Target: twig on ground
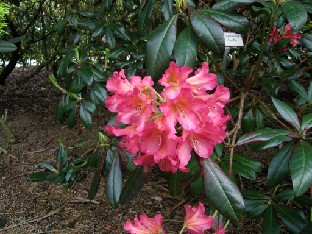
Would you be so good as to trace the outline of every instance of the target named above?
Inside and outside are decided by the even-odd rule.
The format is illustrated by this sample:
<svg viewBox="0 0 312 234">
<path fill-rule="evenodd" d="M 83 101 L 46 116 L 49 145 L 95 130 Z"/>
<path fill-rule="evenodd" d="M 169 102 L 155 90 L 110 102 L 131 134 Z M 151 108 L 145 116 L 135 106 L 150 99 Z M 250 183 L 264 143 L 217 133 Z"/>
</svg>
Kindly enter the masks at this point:
<svg viewBox="0 0 312 234">
<path fill-rule="evenodd" d="M 69 203 L 91 203 L 97 205 L 101 204 L 100 203 L 99 201 L 86 199 L 81 197 L 76 197 L 75 200 L 70 201 Z"/>
<path fill-rule="evenodd" d="M 16 224 L 13 224 L 5 228 L 1 229 L 0 230 L 1 231 L 5 231 L 18 227 L 28 224 L 38 222 L 44 219 L 49 218 L 49 217 L 54 215 L 63 210 L 68 204 L 67 203 L 54 210 L 43 216 L 35 218 L 35 219 L 26 220 L 26 221 Z"/>
</svg>

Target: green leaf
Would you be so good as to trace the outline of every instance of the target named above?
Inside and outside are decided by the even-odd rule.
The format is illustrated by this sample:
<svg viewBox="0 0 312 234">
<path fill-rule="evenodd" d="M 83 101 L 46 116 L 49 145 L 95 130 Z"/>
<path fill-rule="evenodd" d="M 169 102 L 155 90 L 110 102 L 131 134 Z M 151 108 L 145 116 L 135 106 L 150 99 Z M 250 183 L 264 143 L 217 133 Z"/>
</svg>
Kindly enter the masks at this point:
<svg viewBox="0 0 312 234">
<path fill-rule="evenodd" d="M 264 200 L 258 200 L 248 199 L 244 199 L 245 205 L 245 211 L 248 216 L 252 218 L 257 218 L 261 217 L 265 210 L 267 209 L 268 205 L 268 201 Z"/>
<path fill-rule="evenodd" d="M 307 223 L 305 219 L 297 212 L 297 210 L 289 208 L 283 205 L 275 205 L 274 208 L 277 211 L 278 215 L 279 216 L 286 227 L 290 232 L 295 234 L 299 234 L 302 229 L 304 228 Z"/>
<path fill-rule="evenodd" d="M 90 98 L 94 103 L 99 104 L 103 104 L 105 100 L 107 97 L 107 91 L 101 84 L 95 83 L 94 83 L 90 91 Z"/>
<path fill-rule="evenodd" d="M 94 113 L 96 110 L 96 106 L 91 102 L 87 100 L 83 100 L 82 103 L 82 104 L 86 110 L 92 113 Z"/>
<path fill-rule="evenodd" d="M 120 165 L 119 155 L 115 155 L 108 175 L 105 189 L 108 201 L 109 201 L 110 204 L 114 209 L 118 204 L 122 188 L 122 174 L 121 170 Z"/>
<path fill-rule="evenodd" d="M 261 141 L 266 141 L 278 136 L 285 136 L 289 134 L 289 130 L 279 129 L 264 128 L 251 133 L 246 134 L 241 137 L 236 144 L 237 146 L 240 145 L 254 142 Z"/>
<path fill-rule="evenodd" d="M 116 36 L 121 39 L 127 42 L 131 42 L 131 37 L 128 30 L 122 25 L 118 24 L 119 25 L 114 25 L 115 33 Z"/>
<path fill-rule="evenodd" d="M 309 143 L 302 141 L 294 148 L 294 154 L 289 163 L 291 174 L 291 178 L 293 183 L 293 187 L 295 192 L 295 196 L 299 196 L 306 192 L 306 191 L 312 184 L 312 147 Z"/>
<path fill-rule="evenodd" d="M 179 172 L 177 172 L 173 174 L 169 174 L 168 184 L 169 190 L 170 195 L 172 196 L 176 196 L 180 194 L 181 192 L 181 173 Z"/>
<path fill-rule="evenodd" d="M 67 153 L 63 144 L 60 144 L 57 152 L 56 158 L 57 166 L 57 170 L 60 171 L 62 170 L 64 166 L 68 159 L 68 153 Z"/>
<path fill-rule="evenodd" d="M 257 129 L 263 129 L 265 127 L 264 122 L 264 118 L 262 112 L 258 109 L 256 109 L 256 121 Z"/>
<path fill-rule="evenodd" d="M 116 40 L 113 32 L 111 26 L 108 26 L 106 30 L 104 38 L 105 38 L 105 41 L 110 49 L 111 49 L 115 48 L 116 42 Z"/>
<path fill-rule="evenodd" d="M 51 172 L 35 172 L 33 173 L 28 176 L 28 180 L 33 181 L 45 181 L 49 180 L 50 176 L 51 176 Z"/>
<path fill-rule="evenodd" d="M 251 108 L 244 116 L 242 122 L 242 131 L 245 133 L 252 132 L 254 129 L 254 122 L 253 111 Z"/>
<path fill-rule="evenodd" d="M 100 164 L 99 167 L 99 169 L 98 167 L 94 173 L 94 175 L 88 192 L 88 196 L 87 196 L 89 200 L 93 200 L 99 189 L 99 187 L 101 179 L 101 173 L 102 169 Z"/>
<path fill-rule="evenodd" d="M 178 37 L 174 47 L 174 53 L 176 61 L 176 63 L 180 66 L 181 66 L 185 65 L 189 67 L 193 67 L 197 56 L 197 41 L 196 36 L 192 29 L 188 27 L 182 31 Z"/>
<path fill-rule="evenodd" d="M 302 98 L 306 101 L 308 101 L 308 95 L 304 87 L 300 84 L 294 80 L 290 80 L 288 83 L 288 86 L 294 91 Z"/>
<path fill-rule="evenodd" d="M 90 66 L 87 64 L 82 64 L 82 65 L 78 72 L 78 76 L 85 84 L 90 85 L 93 83 L 94 77 L 92 76 L 94 76 Z"/>
<path fill-rule="evenodd" d="M 176 11 L 174 7 L 173 0 L 163 0 L 161 3 L 161 10 L 166 21 L 176 13 Z"/>
<path fill-rule="evenodd" d="M 200 163 L 202 171 L 203 178 L 204 190 L 205 195 L 210 203 L 224 215 L 236 222 L 238 222 L 240 217 L 240 213 L 244 210 L 244 201 L 242 196 L 238 188 L 223 172 L 212 160 L 211 157 L 207 159 L 200 159 Z"/>
<path fill-rule="evenodd" d="M 266 210 L 266 211 L 264 215 L 263 223 L 262 228 L 262 233 L 265 234 L 279 234 L 280 232 L 280 225 L 278 219 L 278 217 L 272 206 L 269 206 Z"/>
<path fill-rule="evenodd" d="M 312 82 L 310 82 L 310 85 L 308 91 L 308 100 L 311 101 L 312 101 Z"/>
<path fill-rule="evenodd" d="M 302 121 L 301 130 L 305 130 L 306 131 L 312 127 L 312 113 L 308 114 L 304 116 L 303 115 Z"/>
<path fill-rule="evenodd" d="M 283 136 L 277 136 L 266 141 L 262 142 L 257 145 L 257 148 L 261 149 L 265 149 L 274 147 L 279 145 L 283 142 L 291 141 L 293 139 L 289 138 L 291 137 L 285 136 L 281 135 Z"/>
<path fill-rule="evenodd" d="M 129 178 L 127 180 L 123 188 L 122 189 L 120 197 L 120 204 L 125 204 L 131 201 L 141 190 L 144 184 L 145 180 L 145 175 L 143 171 L 143 167 L 137 167 L 131 174 Z"/>
<path fill-rule="evenodd" d="M 256 172 L 260 172 L 262 168 L 261 163 L 261 162 L 236 154 L 235 154 L 233 158 L 233 170 L 239 174 L 240 175 L 248 179 L 252 180 L 256 179 Z"/>
<path fill-rule="evenodd" d="M 268 172 L 267 181 L 268 179 L 268 186 L 272 187 L 277 185 L 280 183 L 288 176 L 289 172 L 289 159 L 292 153 L 293 148 L 293 144 L 291 143 L 286 145 L 277 152 L 276 153 L 273 157 L 269 165 Z"/>
<path fill-rule="evenodd" d="M 195 32 L 197 36 L 207 48 L 213 52 L 217 55 L 223 55 L 225 44 L 224 38 L 224 34 L 223 30 L 219 24 L 217 23 L 211 18 L 207 16 L 199 14 L 197 11 L 193 10 L 191 13 L 190 18 L 191 23 Z"/>
<path fill-rule="evenodd" d="M 218 10 L 214 10 L 202 9 L 204 10 L 200 10 L 200 12 L 215 19 L 215 20 L 224 26 L 233 31 L 239 33 L 245 33 L 248 28 L 249 22 L 247 18 L 241 15 L 236 14 L 226 11 Z"/>
<path fill-rule="evenodd" d="M 284 102 L 277 99 L 273 97 L 272 96 L 272 100 L 274 105 L 281 116 L 294 127 L 298 130 L 300 129 L 300 123 L 297 115 L 293 109 L 291 108 L 285 103 Z"/>
<path fill-rule="evenodd" d="M 0 53 L 5 53 L 12 52 L 16 50 L 17 50 L 17 49 L 16 45 L 10 42 L 2 40 L 0 40 Z"/>
<path fill-rule="evenodd" d="M 203 185 L 202 178 L 201 176 L 197 176 L 191 183 L 190 186 L 189 191 L 190 189 L 190 193 L 192 197 L 197 196 L 198 196 L 202 193 L 203 189 Z"/>
<path fill-rule="evenodd" d="M 301 39 L 301 43 L 309 50 L 312 51 L 312 34 L 304 34 Z"/>
<path fill-rule="evenodd" d="M 221 0 L 217 2 L 212 6 L 212 8 L 210 9 L 215 10 L 223 10 L 227 11 L 239 6 L 240 4 L 239 2 L 235 2 L 228 0 Z"/>
<path fill-rule="evenodd" d="M 146 52 L 146 65 L 147 73 L 155 78 L 153 79 L 158 79 L 168 66 L 170 61 L 170 59 L 176 39 L 177 25 L 176 27 L 177 16 L 175 15 L 163 24 L 154 30 L 148 37 Z"/>
<path fill-rule="evenodd" d="M 292 1 L 285 1 L 281 3 L 281 8 L 290 24 L 293 32 L 296 32 L 300 30 L 307 21 L 307 13 L 305 8 L 301 3 Z"/>
<path fill-rule="evenodd" d="M 141 35 L 145 35 L 147 31 L 149 22 L 151 17 L 152 11 L 155 5 L 156 0 L 150 0 L 148 1 L 147 1 L 143 9 L 138 15 L 138 30 Z"/>
<path fill-rule="evenodd" d="M 112 5 L 113 0 L 103 0 L 102 6 L 104 10 L 108 11 L 108 9 L 109 11 Z"/>
<path fill-rule="evenodd" d="M 243 190 L 242 193 L 244 198 L 248 199 L 257 200 L 265 200 L 269 201 L 270 197 L 269 197 L 262 192 L 255 190 L 250 190 L 246 189 L 248 190 Z"/>
<path fill-rule="evenodd" d="M 55 173 L 58 172 L 53 166 L 48 163 L 44 162 L 45 163 L 41 163 L 40 166 L 44 168 L 49 170 L 50 171 Z"/>
<path fill-rule="evenodd" d="M 82 105 L 80 105 L 80 117 L 82 121 L 82 122 L 86 128 L 91 129 L 92 125 L 92 118 L 90 112 Z"/>
<path fill-rule="evenodd" d="M 312 232 L 312 222 L 310 222 L 301 230 L 300 234 L 311 234 Z"/>
<path fill-rule="evenodd" d="M 69 128 L 70 129 L 74 127 L 76 122 L 76 115 L 75 108 L 73 108 L 69 110 L 68 113 L 67 120 L 67 124 Z"/>
<path fill-rule="evenodd" d="M 293 189 L 287 189 L 280 191 L 276 196 L 277 199 L 281 199 L 286 201 L 293 200 L 294 200 L 294 193 Z"/>
</svg>

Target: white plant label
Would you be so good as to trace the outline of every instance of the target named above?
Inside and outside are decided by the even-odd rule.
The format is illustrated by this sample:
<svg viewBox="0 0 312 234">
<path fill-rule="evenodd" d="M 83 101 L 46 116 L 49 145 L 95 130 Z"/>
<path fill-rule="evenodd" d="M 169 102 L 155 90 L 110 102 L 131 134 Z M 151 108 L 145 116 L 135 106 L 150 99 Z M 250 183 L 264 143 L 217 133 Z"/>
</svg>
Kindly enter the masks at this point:
<svg viewBox="0 0 312 234">
<path fill-rule="evenodd" d="M 238 34 L 230 32 L 224 32 L 225 46 L 228 47 L 233 47 L 244 46 L 243 39 L 241 34 Z"/>
</svg>

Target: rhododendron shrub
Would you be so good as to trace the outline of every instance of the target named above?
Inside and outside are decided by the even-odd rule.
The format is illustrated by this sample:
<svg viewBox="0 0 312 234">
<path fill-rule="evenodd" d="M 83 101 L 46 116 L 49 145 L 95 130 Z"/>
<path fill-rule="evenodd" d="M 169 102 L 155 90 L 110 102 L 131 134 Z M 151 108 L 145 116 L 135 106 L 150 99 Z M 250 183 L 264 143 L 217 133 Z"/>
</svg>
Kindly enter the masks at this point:
<svg viewBox="0 0 312 234">
<path fill-rule="evenodd" d="M 206 230 L 208 230 L 212 228 L 216 229 L 214 226 L 215 220 L 214 216 L 209 216 L 205 214 L 205 205 L 199 202 L 198 207 L 193 207 L 188 204 L 184 206 L 186 213 L 184 220 L 183 227 L 179 233 L 181 233 L 185 230 L 190 234 L 204 234 Z M 166 232 L 164 228 L 162 227 L 163 217 L 160 213 L 153 218 L 148 218 L 146 214 L 142 214 L 139 220 L 136 215 L 134 219 L 134 225 L 129 219 L 124 226 L 124 229 L 132 234 L 165 234 Z M 220 225 L 216 230 L 215 234 L 222 234 L 226 233 L 225 229 Z"/>
<path fill-rule="evenodd" d="M 191 152 L 194 151 L 198 157 L 205 158 L 210 157 L 216 144 L 222 143 L 226 136 L 225 128 L 230 116 L 225 115 L 223 108 L 228 101 L 230 94 L 228 89 L 221 85 L 217 85 L 217 78 L 215 74 L 209 72 L 208 64 L 204 62 L 201 67 L 192 74 L 193 70 L 186 66 L 179 67 L 175 62 L 171 62 L 169 67 L 165 72 L 159 82 L 164 89 L 160 92 L 153 87 L 154 83 L 149 75 L 145 77 L 131 76 L 128 81 L 123 70 L 116 72 L 107 81 L 107 89 L 112 95 L 107 98 L 105 104 L 110 111 L 118 114 L 114 126 L 109 125 L 105 127 L 107 133 L 121 138 L 119 146 L 132 154 L 138 154 L 133 163 L 142 166 L 153 166 L 157 164 L 161 170 L 167 172 L 188 171 L 187 165 L 191 158 Z M 125 128 L 117 127 L 119 122 L 126 124 Z"/>
<path fill-rule="evenodd" d="M 289 23 L 285 25 L 283 32 L 281 30 L 274 26 L 269 36 L 269 42 L 271 42 L 275 44 L 277 44 L 281 39 L 286 38 L 290 39 L 289 44 L 293 46 L 295 46 L 299 44 L 299 40 L 302 38 L 302 34 L 299 32 L 293 33 L 292 28 L 291 30 L 291 26 Z"/>
</svg>

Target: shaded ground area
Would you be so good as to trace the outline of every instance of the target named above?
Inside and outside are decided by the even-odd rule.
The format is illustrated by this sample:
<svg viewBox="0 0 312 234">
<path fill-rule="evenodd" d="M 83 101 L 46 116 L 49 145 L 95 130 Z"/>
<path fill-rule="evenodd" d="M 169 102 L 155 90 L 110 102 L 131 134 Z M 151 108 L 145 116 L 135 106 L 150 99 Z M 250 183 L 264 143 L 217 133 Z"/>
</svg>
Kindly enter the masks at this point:
<svg viewBox="0 0 312 234">
<path fill-rule="evenodd" d="M 183 204 L 190 203 L 198 204 L 195 199 L 187 196 L 183 197 L 171 197 L 167 189 L 166 181 L 155 174 L 151 175 L 139 196 L 128 205 L 114 209 L 106 201 L 104 191 L 104 182 L 103 180 L 100 189 L 93 202 L 86 200 L 88 190 L 93 173 L 86 173 L 82 180 L 69 190 L 65 190 L 62 186 L 47 182 L 31 182 L 27 180 L 28 175 L 35 171 L 41 171 L 40 163 L 50 161 L 53 165 L 57 146 L 57 139 L 61 138 L 66 146 L 74 145 L 78 141 L 88 141 L 87 146 L 75 149 L 69 153 L 71 157 L 86 155 L 89 149 L 96 144 L 97 131 L 105 124 L 105 113 L 99 113 L 95 119 L 96 123 L 92 131 L 82 129 L 77 125 L 73 130 L 56 122 L 55 117 L 56 104 L 60 97 L 60 93 L 48 82 L 48 72 L 42 72 L 33 78 L 20 81 L 20 77 L 25 77 L 30 72 L 26 71 L 14 73 L 8 80 L 6 86 L 0 88 L 0 116 L 4 114 L 6 108 L 8 112 L 8 124 L 15 136 L 16 140 L 15 144 L 8 144 L 4 131 L 0 129 L 0 146 L 7 149 L 7 153 L 0 154 L 0 233 L 124 233 L 123 226 L 127 218 L 133 219 L 134 215 L 145 213 L 150 217 L 161 212 L 165 218 L 165 227 L 169 233 L 177 233 L 182 224 L 184 213 Z M 261 233 L 261 226 L 259 220 L 255 222 L 247 221 L 235 227 L 229 226 L 233 233 Z M 259 180 L 253 184 L 260 187 L 263 181 Z"/>
</svg>

